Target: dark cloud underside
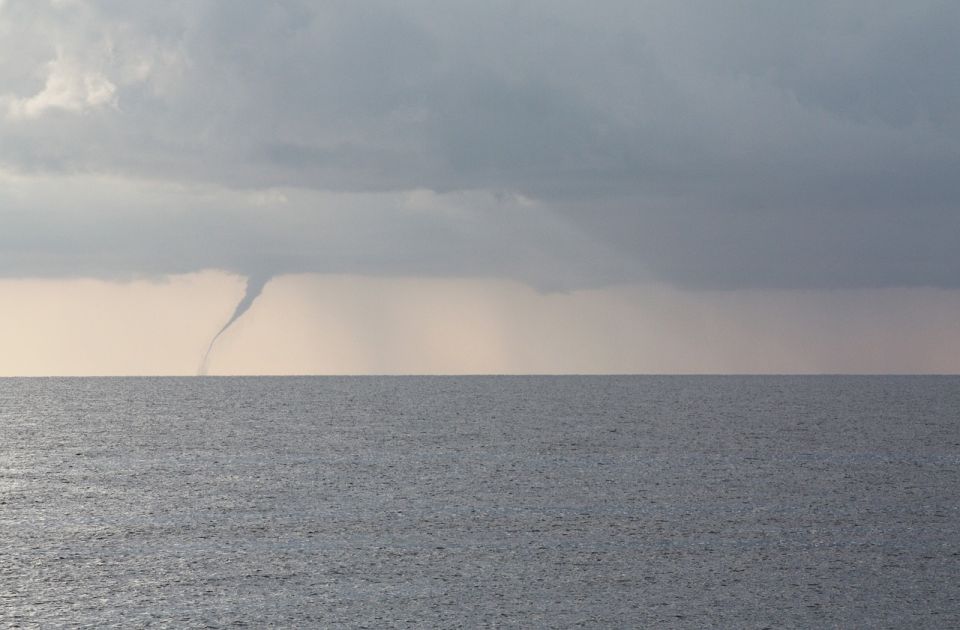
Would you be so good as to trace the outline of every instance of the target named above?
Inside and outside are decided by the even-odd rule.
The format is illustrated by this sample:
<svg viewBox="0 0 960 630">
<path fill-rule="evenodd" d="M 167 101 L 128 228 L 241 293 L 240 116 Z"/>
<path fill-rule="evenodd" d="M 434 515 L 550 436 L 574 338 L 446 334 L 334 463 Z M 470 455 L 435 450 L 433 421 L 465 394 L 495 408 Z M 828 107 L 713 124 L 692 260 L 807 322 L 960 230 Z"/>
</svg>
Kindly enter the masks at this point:
<svg viewBox="0 0 960 630">
<path fill-rule="evenodd" d="M 0 7 L 0 152 L 7 182 L 0 194 L 0 274 L 132 276 L 216 267 L 252 274 L 311 271 L 373 274 L 494 275 L 557 288 L 656 279 L 697 287 L 826 288 L 960 284 L 960 5 L 950 2 L 600 2 L 203 2 L 146 3 L 6 0 Z"/>
</svg>

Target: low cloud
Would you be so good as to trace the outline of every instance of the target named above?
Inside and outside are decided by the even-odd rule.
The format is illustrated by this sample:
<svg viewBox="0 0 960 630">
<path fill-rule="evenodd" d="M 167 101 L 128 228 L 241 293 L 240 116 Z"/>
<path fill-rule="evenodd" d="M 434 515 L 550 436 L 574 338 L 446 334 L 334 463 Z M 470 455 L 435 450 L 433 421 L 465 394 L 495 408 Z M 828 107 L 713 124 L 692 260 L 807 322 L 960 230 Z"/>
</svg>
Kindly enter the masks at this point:
<svg viewBox="0 0 960 630">
<path fill-rule="evenodd" d="M 247 274 L 306 272 L 504 277 L 559 290 L 654 279 L 685 286 L 711 288 L 834 288 L 960 285 L 960 108 L 960 31 L 960 6 L 939 1 L 830 3 L 605 2 L 598 6 L 564 2 L 408 3 L 174 2 L 148 6 L 95 0 L 51 3 L 11 0 L 0 4 L 0 178 L 0 274 L 8 276 L 83 275 L 116 277 L 187 272 L 212 267 Z"/>
<path fill-rule="evenodd" d="M 42 116 L 50 110 L 60 110 L 73 113 L 82 113 L 91 109 L 116 105 L 116 86 L 98 72 L 89 72 L 65 59 L 59 57 L 48 64 L 47 73 L 43 89 L 33 96 L 20 98 L 8 98 L 7 107 L 7 116 L 12 119 L 37 118 Z"/>
</svg>

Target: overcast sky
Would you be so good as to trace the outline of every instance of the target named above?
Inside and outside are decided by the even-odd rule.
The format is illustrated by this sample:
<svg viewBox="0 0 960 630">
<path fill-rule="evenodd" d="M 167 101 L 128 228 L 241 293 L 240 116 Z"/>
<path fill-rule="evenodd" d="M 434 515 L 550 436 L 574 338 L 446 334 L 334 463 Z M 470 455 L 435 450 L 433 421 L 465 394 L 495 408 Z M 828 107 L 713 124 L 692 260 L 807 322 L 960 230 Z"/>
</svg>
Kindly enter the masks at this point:
<svg viewBox="0 0 960 630">
<path fill-rule="evenodd" d="M 13 279 L 150 279 L 209 270 L 259 277 L 305 274 L 508 282 L 545 294 L 653 284 L 679 291 L 773 291 L 956 290 L 960 283 L 960 3 L 949 1 L 620 1 L 260 1 L 0 0 L 0 275 Z"/>
</svg>

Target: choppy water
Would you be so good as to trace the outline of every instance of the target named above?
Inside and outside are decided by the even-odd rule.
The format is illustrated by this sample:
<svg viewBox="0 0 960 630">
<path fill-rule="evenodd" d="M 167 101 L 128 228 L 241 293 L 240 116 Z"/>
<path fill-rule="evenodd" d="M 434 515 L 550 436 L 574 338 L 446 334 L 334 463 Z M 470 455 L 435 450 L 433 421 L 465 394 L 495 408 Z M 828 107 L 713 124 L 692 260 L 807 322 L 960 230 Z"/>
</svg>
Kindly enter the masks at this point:
<svg viewBox="0 0 960 630">
<path fill-rule="evenodd" d="M 7 379 L 0 387 L 0 625 L 43 626 L 272 627 L 958 627 L 960 615 L 960 379 L 941 377 L 542 377 L 372 378 Z"/>
</svg>

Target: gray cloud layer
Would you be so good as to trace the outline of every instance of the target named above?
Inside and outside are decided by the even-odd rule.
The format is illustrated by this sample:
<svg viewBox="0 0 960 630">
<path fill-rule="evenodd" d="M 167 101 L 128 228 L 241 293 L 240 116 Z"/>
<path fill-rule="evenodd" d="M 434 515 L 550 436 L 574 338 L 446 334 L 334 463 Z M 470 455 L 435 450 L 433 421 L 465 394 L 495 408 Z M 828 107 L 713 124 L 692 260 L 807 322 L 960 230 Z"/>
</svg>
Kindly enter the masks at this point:
<svg viewBox="0 0 960 630">
<path fill-rule="evenodd" d="M 7 0 L 0 6 L 0 161 L 6 173 L 0 196 L 0 274 L 129 276 L 217 267 L 247 273 L 298 271 L 505 276 L 557 288 L 654 278 L 694 287 L 771 287 L 960 286 L 960 6 L 952 2 L 653 2 L 332 2 L 186 1 L 165 3 Z"/>
</svg>

